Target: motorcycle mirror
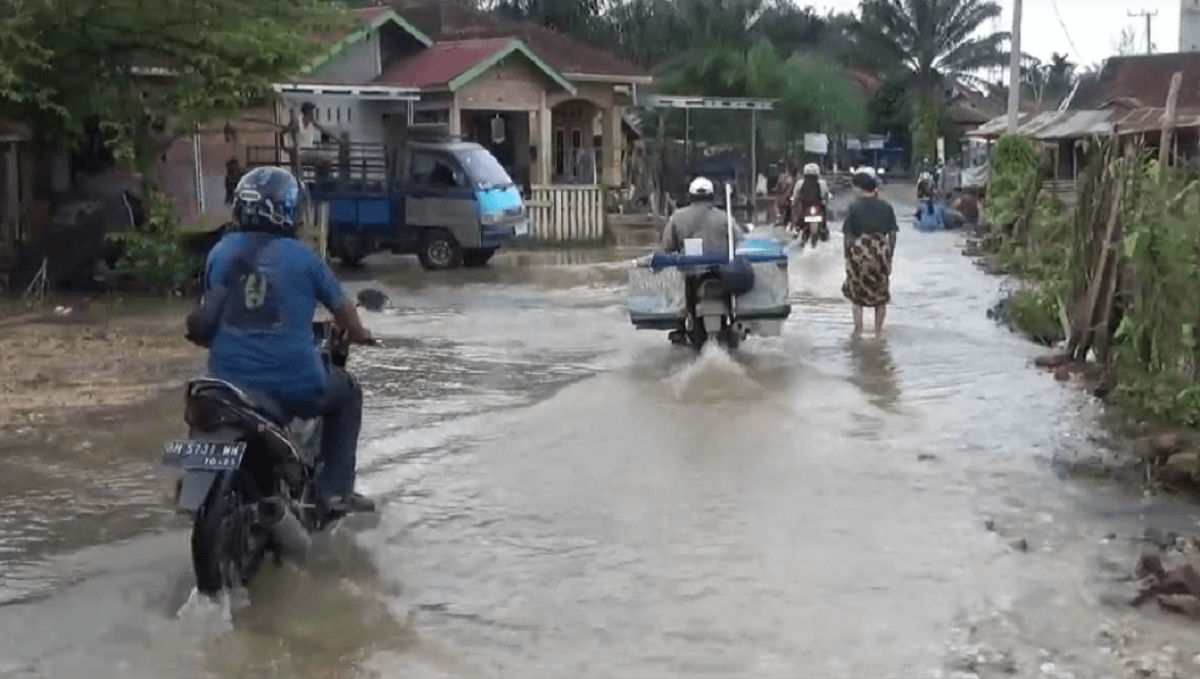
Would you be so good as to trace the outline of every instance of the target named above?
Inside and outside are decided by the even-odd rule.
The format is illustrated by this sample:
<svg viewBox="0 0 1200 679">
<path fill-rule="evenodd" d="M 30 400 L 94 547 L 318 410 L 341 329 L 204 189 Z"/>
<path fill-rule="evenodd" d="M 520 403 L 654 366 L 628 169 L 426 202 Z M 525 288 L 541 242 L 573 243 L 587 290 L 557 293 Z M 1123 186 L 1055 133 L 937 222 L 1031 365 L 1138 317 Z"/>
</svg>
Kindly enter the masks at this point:
<svg viewBox="0 0 1200 679">
<path fill-rule="evenodd" d="M 359 306 L 373 312 L 379 312 L 387 308 L 391 303 L 387 295 L 380 291 L 372 288 L 368 288 L 359 291 L 357 295 L 357 301 Z"/>
</svg>

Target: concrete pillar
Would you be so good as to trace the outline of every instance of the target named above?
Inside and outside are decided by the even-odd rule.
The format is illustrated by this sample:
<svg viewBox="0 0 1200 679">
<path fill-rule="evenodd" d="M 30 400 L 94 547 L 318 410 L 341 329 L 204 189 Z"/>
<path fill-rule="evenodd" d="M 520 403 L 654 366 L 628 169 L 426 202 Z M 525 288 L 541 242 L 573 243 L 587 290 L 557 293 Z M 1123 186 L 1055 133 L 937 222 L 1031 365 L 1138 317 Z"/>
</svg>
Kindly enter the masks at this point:
<svg viewBox="0 0 1200 679">
<path fill-rule="evenodd" d="M 554 157 L 553 140 L 553 129 L 552 110 L 544 104 L 538 114 L 539 133 L 538 170 L 538 183 L 549 186 L 553 179 Z"/>
<path fill-rule="evenodd" d="M 456 100 L 451 103 L 449 112 L 448 131 L 451 136 L 458 136 L 462 134 L 462 112 Z"/>
<path fill-rule="evenodd" d="M 623 145 L 623 139 L 620 109 L 616 104 L 603 109 L 603 183 L 612 186 L 619 186 L 622 182 L 622 170 L 620 156 L 620 152 Z"/>
</svg>

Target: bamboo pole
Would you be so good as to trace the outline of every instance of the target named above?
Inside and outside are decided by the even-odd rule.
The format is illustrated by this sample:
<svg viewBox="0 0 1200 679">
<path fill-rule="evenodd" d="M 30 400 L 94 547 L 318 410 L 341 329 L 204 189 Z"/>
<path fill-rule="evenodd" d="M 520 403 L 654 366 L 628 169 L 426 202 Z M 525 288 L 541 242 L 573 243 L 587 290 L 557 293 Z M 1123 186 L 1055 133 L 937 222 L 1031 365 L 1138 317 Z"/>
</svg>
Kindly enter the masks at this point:
<svg viewBox="0 0 1200 679">
<path fill-rule="evenodd" d="M 1114 277 L 1118 269 L 1113 264 L 1116 258 L 1117 245 L 1113 242 L 1117 230 L 1126 184 L 1130 178 L 1134 155 L 1127 149 L 1124 172 L 1120 175 L 1112 202 L 1095 272 L 1089 292 L 1083 318 L 1080 326 L 1082 337 L 1073 354 L 1074 360 L 1081 361 L 1086 359 L 1088 351 L 1092 348 L 1097 328 L 1096 321 L 1097 316 L 1107 317 L 1100 306 L 1109 297 L 1108 290 L 1111 286 L 1109 279 L 1110 272 Z"/>
<path fill-rule="evenodd" d="M 1178 71 L 1173 74 L 1170 82 L 1165 111 L 1161 123 L 1159 158 L 1160 172 L 1164 171 L 1169 166 L 1171 158 L 1172 138 L 1176 126 L 1177 103 L 1182 81 L 1182 72 Z"/>
</svg>

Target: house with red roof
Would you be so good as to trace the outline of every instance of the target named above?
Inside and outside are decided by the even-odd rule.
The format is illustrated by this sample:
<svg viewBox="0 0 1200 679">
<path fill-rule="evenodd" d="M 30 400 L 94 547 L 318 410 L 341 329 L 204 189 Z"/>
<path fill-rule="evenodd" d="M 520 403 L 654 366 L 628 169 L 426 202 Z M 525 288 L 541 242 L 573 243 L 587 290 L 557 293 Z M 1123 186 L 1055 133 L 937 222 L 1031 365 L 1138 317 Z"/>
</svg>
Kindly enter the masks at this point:
<svg viewBox="0 0 1200 679">
<path fill-rule="evenodd" d="M 569 240 L 599 238 L 604 232 L 603 186 L 623 185 L 623 158 L 631 152 L 635 134 L 624 113 L 633 103 L 637 88 L 652 84 L 652 76 L 623 58 L 540 26 L 505 20 L 450 0 L 405 0 L 354 10 L 355 28 L 346 35 L 313 37 L 329 45 L 329 51 L 299 75 L 274 87 L 279 95 L 275 120 L 284 123 L 307 102 L 315 106 L 314 119 L 333 136 L 348 134 L 352 142 L 383 143 L 394 149 L 412 129 L 435 127 L 488 148 L 527 192 L 535 234 Z"/>
<path fill-rule="evenodd" d="M 331 43 L 331 50 L 306 73 L 276 87 L 286 106 L 296 107 L 306 100 L 316 105 L 318 120 L 325 127 L 350 133 L 352 141 L 390 142 L 401 138 L 405 127 L 440 125 L 451 134 L 486 145 L 517 181 L 527 187 L 561 185 L 583 186 L 618 185 L 623 181 L 621 157 L 631 130 L 622 123 L 624 109 L 632 104 L 635 89 L 653 82 L 647 73 L 617 56 L 539 26 L 511 22 L 448 0 L 409 0 L 392 6 L 382 5 L 355 10 L 358 30 Z"/>
<path fill-rule="evenodd" d="M 188 221 L 207 213 L 218 219 L 227 214 L 223 199 L 226 163 L 235 158 L 245 163 L 247 148 L 275 144 L 280 129 L 305 103 L 313 104 L 315 121 L 334 138 L 347 134 L 354 143 L 383 143 L 395 148 L 411 129 L 435 127 L 487 147 L 526 190 L 535 229 L 565 239 L 598 237 L 604 231 L 603 187 L 623 184 L 623 160 L 636 134 L 624 115 L 638 89 L 653 83 L 648 73 L 618 56 L 537 25 L 508 21 L 450 0 L 404 0 L 355 10 L 353 27 L 342 34 L 311 37 L 329 48 L 303 72 L 274 87 L 279 96 L 273 106 L 245 112 L 239 119 L 208 126 L 186 143 L 176 143 L 166 152 L 162 179 Z M 147 79 L 170 80 L 170 73 L 145 75 Z"/>
</svg>

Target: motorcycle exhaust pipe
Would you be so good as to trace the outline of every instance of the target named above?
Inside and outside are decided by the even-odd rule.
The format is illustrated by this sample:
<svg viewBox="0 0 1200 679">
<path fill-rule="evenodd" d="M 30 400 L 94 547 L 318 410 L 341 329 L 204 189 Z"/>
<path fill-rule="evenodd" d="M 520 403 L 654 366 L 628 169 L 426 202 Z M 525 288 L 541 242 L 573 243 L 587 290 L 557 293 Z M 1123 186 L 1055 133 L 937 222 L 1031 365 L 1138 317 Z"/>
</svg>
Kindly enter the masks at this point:
<svg viewBox="0 0 1200 679">
<path fill-rule="evenodd" d="M 303 561 L 312 545 L 311 537 L 294 513 L 279 500 L 273 498 L 263 503 L 269 529 L 276 544 L 287 559 L 298 561 Z"/>
</svg>

